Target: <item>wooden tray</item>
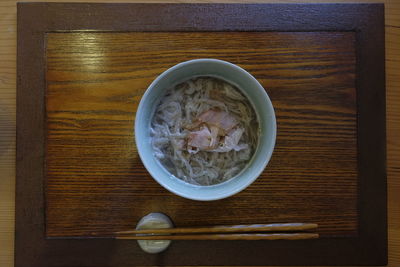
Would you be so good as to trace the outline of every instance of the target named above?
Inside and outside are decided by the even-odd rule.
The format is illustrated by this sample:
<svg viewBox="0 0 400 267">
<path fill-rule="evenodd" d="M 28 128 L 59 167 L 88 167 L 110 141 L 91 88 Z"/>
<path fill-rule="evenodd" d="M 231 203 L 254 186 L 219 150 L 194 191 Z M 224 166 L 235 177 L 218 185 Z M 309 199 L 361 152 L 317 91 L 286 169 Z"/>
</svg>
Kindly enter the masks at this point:
<svg viewBox="0 0 400 267">
<path fill-rule="evenodd" d="M 318 4 L 304 5 L 288 4 L 228 5 L 216 4 L 87 4 L 18 4 L 18 72 L 16 266 L 100 266 L 177 265 L 322 265 L 386 264 L 387 253 L 386 240 L 385 109 L 383 4 Z M 256 182 L 239 194 L 221 201 L 203 202 L 187 200 L 169 193 L 153 180 L 140 162 L 134 142 L 133 129 L 136 108 L 144 91 L 154 78 L 168 68 L 180 62 L 195 58 L 218 58 L 237 64 L 252 73 L 265 87 L 275 107 L 278 125 L 277 143 L 271 162 Z M 321 239 L 302 241 L 245 242 L 206 241 L 198 242 L 176 242 L 162 255 L 149 255 L 142 252 L 134 241 L 118 241 L 108 238 L 113 232 L 133 228 L 141 217 L 152 211 L 164 212 L 172 218 L 177 226 L 282 222 L 312 222 L 320 224 Z"/>
</svg>

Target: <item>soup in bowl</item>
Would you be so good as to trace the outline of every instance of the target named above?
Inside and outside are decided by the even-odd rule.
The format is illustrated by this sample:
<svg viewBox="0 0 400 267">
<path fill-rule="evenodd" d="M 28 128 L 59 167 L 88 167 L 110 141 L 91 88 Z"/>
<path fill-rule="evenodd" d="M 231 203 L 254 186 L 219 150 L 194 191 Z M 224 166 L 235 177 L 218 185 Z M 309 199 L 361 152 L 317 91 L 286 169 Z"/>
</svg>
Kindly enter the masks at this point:
<svg viewBox="0 0 400 267">
<path fill-rule="evenodd" d="M 213 200 L 225 198 L 241 191 L 251 184 L 262 172 L 267 165 L 274 149 L 276 134 L 276 121 L 273 106 L 265 90 L 257 80 L 242 68 L 229 62 L 213 59 L 197 59 L 175 65 L 163 73 L 152 82 L 141 99 L 135 118 L 135 136 L 138 152 L 144 165 L 154 179 L 166 189 L 180 196 L 195 200 Z"/>
</svg>

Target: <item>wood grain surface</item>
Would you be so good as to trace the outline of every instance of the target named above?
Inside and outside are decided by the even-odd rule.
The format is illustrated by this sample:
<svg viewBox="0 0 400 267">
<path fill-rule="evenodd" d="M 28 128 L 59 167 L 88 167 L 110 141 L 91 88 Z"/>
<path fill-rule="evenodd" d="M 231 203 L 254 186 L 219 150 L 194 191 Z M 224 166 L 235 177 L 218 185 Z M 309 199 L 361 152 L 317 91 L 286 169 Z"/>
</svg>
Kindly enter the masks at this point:
<svg viewBox="0 0 400 267">
<path fill-rule="evenodd" d="M 16 7 L 14 0 L 0 2 L 0 80 L 0 168 L 2 175 L 0 183 L 0 265 L 7 267 L 13 266 L 14 244 L 14 220 L 15 168 L 15 117 L 16 75 Z M 400 19 L 400 2 L 392 0 L 385 1 L 386 61 L 387 112 L 388 185 L 388 201 L 389 215 L 388 219 L 389 241 L 389 266 L 398 266 L 400 262 L 400 197 L 398 193 L 400 189 L 399 179 L 400 175 L 400 151 L 399 134 L 400 116 L 400 78 L 398 74 L 400 61 Z M 356 1 L 360 2 L 376 2 L 374 1 Z M 339 3 L 348 1 L 335 1 Z M 313 1 L 301 1 L 305 2 L 315 2 Z"/>
<path fill-rule="evenodd" d="M 46 140 L 44 119 L 46 115 L 45 83 L 46 49 L 46 33 L 78 31 L 87 29 L 125 32 L 148 31 L 247 31 L 329 31 L 355 31 L 357 35 L 357 116 L 358 177 L 359 202 L 358 213 L 359 224 L 357 237 L 319 239 L 300 242 L 280 242 L 282 246 L 277 243 L 262 242 L 257 246 L 243 247 L 245 241 L 217 243 L 213 242 L 177 243 L 165 253 L 165 264 L 182 265 L 222 265 L 307 264 L 370 264 L 381 265 L 387 263 L 386 244 L 386 220 L 385 115 L 383 5 L 190 5 L 162 5 L 80 4 L 20 4 L 18 10 L 18 65 L 17 134 L 16 241 L 16 266 L 54 266 L 61 262 L 65 265 L 78 264 L 97 266 L 106 262 L 108 266 L 121 265 L 159 265 L 158 257 L 146 256 L 135 248 L 136 243 L 109 240 L 84 239 L 77 242 L 72 239 L 45 240 L 45 197 L 46 172 L 44 168 L 46 149 L 43 145 Z M 215 248 L 233 255 L 227 258 L 215 253 Z M 257 258 L 241 257 L 251 251 Z M 196 253 L 190 252 L 187 248 L 195 249 Z M 316 247 L 310 252 L 310 246 Z M 85 257 L 80 256 L 86 250 Z M 109 255 L 110 248 L 114 252 Z M 31 243 L 26 243 L 28 237 Z"/>
<path fill-rule="evenodd" d="M 47 37 L 47 106 L 47 141 L 46 160 L 47 172 L 46 225 L 47 235 L 53 237 L 82 236 L 106 236 L 118 231 L 133 228 L 140 218 L 153 211 L 163 212 L 169 215 L 177 226 L 189 226 L 282 222 L 318 222 L 320 234 L 341 236 L 357 235 L 357 155 L 354 33 L 287 33 L 253 32 L 231 33 L 84 33 L 49 33 Z M 225 200 L 205 202 L 187 200 L 170 193 L 155 182 L 142 165 L 135 146 L 133 131 L 135 113 L 142 94 L 155 77 L 168 68 L 180 62 L 197 58 L 217 58 L 235 63 L 252 73 L 262 84 L 271 98 L 276 112 L 278 127 L 276 147 L 270 164 L 256 182 L 242 192 Z"/>
</svg>

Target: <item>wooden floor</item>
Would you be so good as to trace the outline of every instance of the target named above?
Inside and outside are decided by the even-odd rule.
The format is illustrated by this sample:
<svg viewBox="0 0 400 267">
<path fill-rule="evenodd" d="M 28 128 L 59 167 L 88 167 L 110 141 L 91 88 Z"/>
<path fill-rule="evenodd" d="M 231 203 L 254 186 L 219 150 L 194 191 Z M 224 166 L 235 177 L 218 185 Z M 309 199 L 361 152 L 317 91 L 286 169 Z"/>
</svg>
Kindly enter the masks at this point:
<svg viewBox="0 0 400 267">
<path fill-rule="evenodd" d="M 15 124 L 16 72 L 16 0 L 1 0 L 0 5 L 0 267 L 10 267 L 14 265 L 14 223 L 15 159 Z M 387 115 L 387 168 L 388 173 L 389 243 L 389 267 L 400 266 L 400 6 L 400 0 L 386 0 L 385 2 L 386 60 Z M 197 1 L 200 2 L 255 2 L 253 1 L 223 1 Z M 381 1 L 358 1 L 346 1 L 349 2 L 383 2 Z M 303 2 L 331 2 L 333 1 L 310 1 L 304 0 Z M 301 1 L 285 1 L 274 2 L 299 2 Z M 191 2 L 189 1 L 171 1 L 175 2 Z M 123 2 L 135 2 L 133 1 L 119 1 Z M 84 2 L 96 2 L 87 0 Z M 337 0 L 334 2 L 346 2 Z"/>
</svg>

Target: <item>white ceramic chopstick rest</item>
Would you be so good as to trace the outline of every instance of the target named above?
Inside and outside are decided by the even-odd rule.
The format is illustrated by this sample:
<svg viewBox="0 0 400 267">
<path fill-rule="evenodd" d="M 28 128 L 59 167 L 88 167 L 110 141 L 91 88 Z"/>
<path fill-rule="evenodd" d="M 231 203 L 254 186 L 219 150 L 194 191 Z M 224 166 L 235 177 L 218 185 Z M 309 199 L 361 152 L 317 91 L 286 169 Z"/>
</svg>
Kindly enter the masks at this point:
<svg viewBox="0 0 400 267">
<path fill-rule="evenodd" d="M 137 230 L 150 229 L 155 229 L 172 228 L 174 227 L 173 223 L 169 217 L 162 213 L 150 213 L 142 218 L 138 223 L 136 227 Z M 171 242 L 170 240 L 137 240 L 138 243 L 142 250 L 148 253 L 153 253 L 151 254 L 159 253 L 167 249 Z"/>
</svg>

